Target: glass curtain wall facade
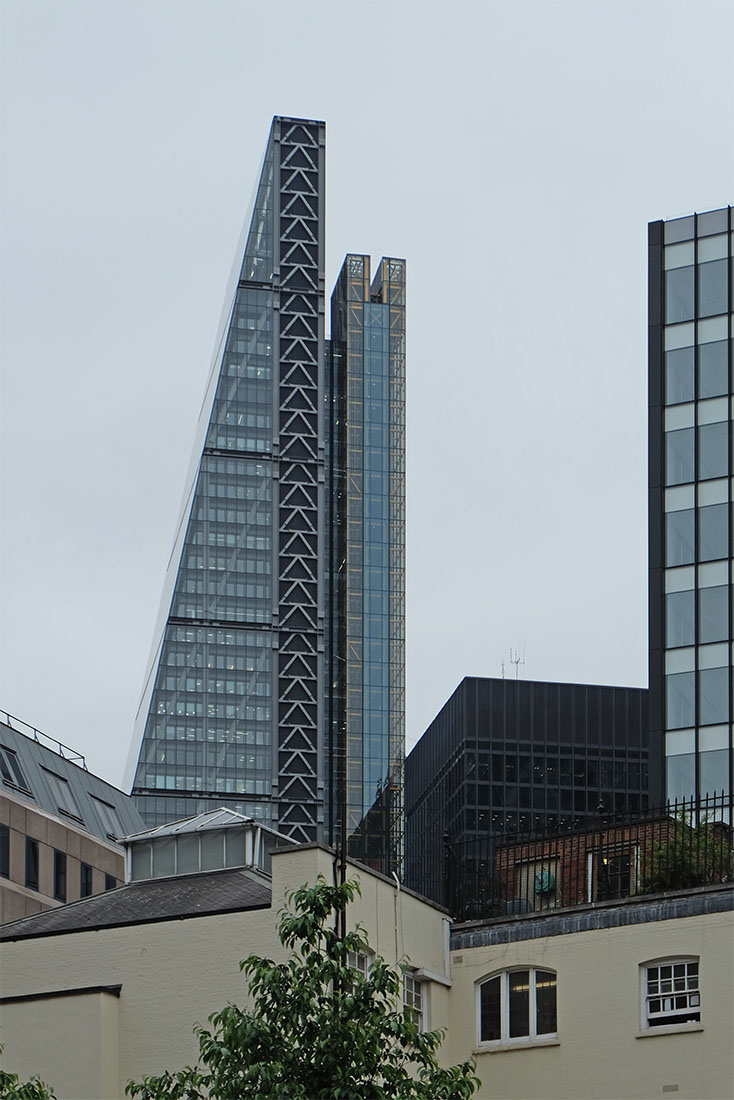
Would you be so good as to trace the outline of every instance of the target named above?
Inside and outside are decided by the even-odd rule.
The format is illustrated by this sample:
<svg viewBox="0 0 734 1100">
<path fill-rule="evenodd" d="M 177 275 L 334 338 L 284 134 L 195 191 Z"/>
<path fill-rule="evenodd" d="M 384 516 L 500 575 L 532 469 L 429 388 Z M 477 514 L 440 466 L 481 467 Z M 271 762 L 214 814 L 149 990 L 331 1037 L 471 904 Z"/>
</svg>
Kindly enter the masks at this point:
<svg viewBox="0 0 734 1100">
<path fill-rule="evenodd" d="M 346 397 L 349 361 L 356 372 L 357 355 L 345 335 L 344 370 L 332 370 L 330 348 L 324 334 L 325 124 L 318 121 L 274 118 L 250 219 L 228 296 L 194 450 L 193 473 L 169 566 L 160 624 L 139 711 L 131 761 L 132 794 L 148 825 L 157 825 L 222 805 L 256 818 L 299 841 L 334 840 L 337 815 L 325 807 L 327 792 L 345 791 L 331 780 L 332 767 L 345 768 L 331 752 L 332 667 L 347 662 L 347 645 L 356 640 L 341 620 L 347 613 L 347 596 L 330 589 L 332 548 L 352 531 L 351 555 L 371 562 L 364 595 L 376 609 L 366 637 L 378 646 L 349 657 L 350 667 L 376 694 L 365 694 L 350 729 L 364 731 L 364 751 L 351 754 L 360 761 L 360 806 L 371 805 L 396 774 L 390 764 L 403 744 L 403 496 L 392 491 L 398 475 L 403 493 L 404 405 L 390 399 L 398 374 L 404 383 L 404 263 L 384 259 L 363 304 L 364 427 L 363 460 L 373 464 L 381 483 L 364 499 L 370 509 L 385 506 L 384 545 L 365 523 L 361 536 L 354 525 L 356 504 L 351 487 L 332 493 L 330 454 L 351 455 L 349 419 L 357 405 Z M 371 397 L 381 385 L 382 400 Z"/>
<path fill-rule="evenodd" d="M 402 768 L 404 755 L 405 531 L 405 262 L 394 258 L 383 259 L 372 282 L 369 256 L 347 256 L 332 297 L 329 357 L 330 450 L 328 464 L 332 515 L 329 561 L 330 712 L 328 720 L 331 768 L 328 796 L 330 831 L 335 840 L 346 832 L 349 854 L 388 872 L 398 868 L 402 844 Z"/>
<path fill-rule="evenodd" d="M 733 247 L 731 207 L 649 225 L 650 334 L 649 363 L 650 449 L 650 717 L 652 742 L 664 746 L 660 780 L 669 799 L 702 796 L 732 789 L 732 476 L 732 409 Z"/>
</svg>

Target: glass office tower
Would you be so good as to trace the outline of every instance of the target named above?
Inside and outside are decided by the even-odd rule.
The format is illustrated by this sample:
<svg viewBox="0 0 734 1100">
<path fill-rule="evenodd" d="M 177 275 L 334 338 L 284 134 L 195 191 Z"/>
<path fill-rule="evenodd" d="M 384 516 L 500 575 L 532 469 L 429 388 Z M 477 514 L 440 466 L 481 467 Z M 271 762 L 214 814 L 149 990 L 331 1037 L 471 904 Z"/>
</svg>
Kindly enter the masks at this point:
<svg viewBox="0 0 734 1100">
<path fill-rule="evenodd" d="M 650 709 L 651 743 L 665 746 L 656 783 L 664 787 L 670 800 L 732 790 L 732 342 L 732 230 L 731 207 L 649 225 L 649 465 L 650 487 Z"/>
<path fill-rule="evenodd" d="M 405 264 L 401 259 L 383 259 L 372 282 L 369 256 L 349 255 L 345 261 L 332 297 L 329 360 L 329 489 L 334 522 L 330 524 L 328 653 L 331 690 L 329 718 L 329 756 L 332 762 L 327 802 L 331 835 L 336 839 L 346 830 L 349 854 L 389 872 L 396 868 L 401 847 L 404 711 L 405 387 Z"/>
<path fill-rule="evenodd" d="M 331 354 L 324 335 L 324 204 L 325 124 L 318 121 L 274 118 L 251 215 L 230 285 L 195 446 L 192 477 L 169 566 L 160 624 L 137 719 L 132 790 L 143 816 L 152 826 L 222 804 L 244 812 L 301 841 L 334 839 L 334 814 L 325 811 L 326 793 L 342 789 L 332 780 L 331 667 L 338 657 L 347 662 L 345 629 L 332 608 L 328 562 L 354 508 L 351 491 L 330 498 L 332 431 L 339 430 L 348 442 L 351 405 L 339 388 L 348 377 L 331 369 Z M 383 332 L 384 317 L 392 317 L 388 298 L 398 270 L 404 288 L 402 261 L 384 261 L 364 308 L 369 313 L 365 333 Z M 392 727 L 388 706 L 380 753 L 370 739 L 363 756 L 364 805 L 372 795 L 377 759 L 392 759 L 389 736 L 404 725 L 401 711 Z M 391 552 L 399 556 L 400 586 L 403 582 L 403 539 L 393 547 L 388 524 L 384 556 L 370 569 L 369 590 L 392 592 Z M 390 428 L 390 400 L 384 389 L 391 459 L 399 437 Z M 381 605 L 384 632 L 390 632 L 392 602 Z M 372 713 L 354 720 L 372 736 Z M 399 496 L 403 508 L 402 436 Z M 335 421 L 331 408 L 338 406 L 347 416 Z M 369 358 L 368 381 L 379 374 Z M 371 681 L 374 666 L 366 663 L 364 676 Z"/>
</svg>

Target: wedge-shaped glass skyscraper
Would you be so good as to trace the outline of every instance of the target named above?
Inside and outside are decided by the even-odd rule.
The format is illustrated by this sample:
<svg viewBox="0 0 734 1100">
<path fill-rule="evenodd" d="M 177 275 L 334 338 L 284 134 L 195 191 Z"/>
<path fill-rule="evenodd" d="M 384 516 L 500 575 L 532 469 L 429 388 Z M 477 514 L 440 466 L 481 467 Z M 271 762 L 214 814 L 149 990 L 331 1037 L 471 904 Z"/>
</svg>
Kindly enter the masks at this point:
<svg viewBox="0 0 734 1100">
<path fill-rule="evenodd" d="M 664 744 L 665 774 L 651 777 L 651 788 L 666 788 L 668 799 L 698 797 L 732 790 L 732 592 L 732 531 L 734 488 L 732 457 L 732 337 L 734 330 L 734 225 L 729 207 L 649 225 L 650 285 L 649 374 L 650 429 L 650 744 Z"/>
<path fill-rule="evenodd" d="M 324 123 L 309 120 L 274 118 L 248 228 L 230 286 L 194 453 L 192 478 L 170 562 L 156 646 L 143 692 L 132 753 L 133 795 L 151 826 L 225 804 L 300 840 L 338 841 L 346 827 L 350 850 L 390 871 L 399 858 L 404 717 L 404 261 L 384 259 L 370 284 L 368 257 L 348 255 L 332 300 L 334 341 L 324 339 Z"/>
</svg>

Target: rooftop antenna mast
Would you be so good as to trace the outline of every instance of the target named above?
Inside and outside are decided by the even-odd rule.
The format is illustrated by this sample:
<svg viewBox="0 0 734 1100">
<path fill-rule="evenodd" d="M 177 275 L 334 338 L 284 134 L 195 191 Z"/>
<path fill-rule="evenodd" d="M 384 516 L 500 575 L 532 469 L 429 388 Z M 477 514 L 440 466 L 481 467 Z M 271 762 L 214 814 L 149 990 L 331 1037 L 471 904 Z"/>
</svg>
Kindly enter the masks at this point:
<svg viewBox="0 0 734 1100">
<path fill-rule="evenodd" d="M 509 662 L 515 666 L 515 677 L 518 681 L 520 677 L 520 666 L 524 671 L 525 661 L 525 642 L 523 642 L 523 646 L 522 657 L 520 657 L 519 648 L 514 649 L 510 646 L 509 657 Z M 503 679 L 504 677 L 504 661 L 502 662 L 503 672 Z"/>
</svg>

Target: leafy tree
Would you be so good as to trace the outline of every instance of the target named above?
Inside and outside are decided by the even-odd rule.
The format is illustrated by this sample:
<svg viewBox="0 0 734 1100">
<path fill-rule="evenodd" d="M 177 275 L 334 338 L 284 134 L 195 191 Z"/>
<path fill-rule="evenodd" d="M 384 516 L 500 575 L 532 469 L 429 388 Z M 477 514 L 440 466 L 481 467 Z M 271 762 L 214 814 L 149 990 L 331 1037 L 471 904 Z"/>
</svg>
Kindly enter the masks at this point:
<svg viewBox="0 0 734 1100">
<path fill-rule="evenodd" d="M 278 963 L 252 954 L 240 966 L 247 976 L 254 1007 L 246 1011 L 231 1004 L 209 1018 L 212 1030 L 196 1026 L 200 1049 L 198 1066 L 127 1084 L 127 1093 L 142 1100 L 385 1100 L 469 1100 L 479 1083 L 471 1061 L 447 1069 L 439 1066 L 435 1055 L 443 1037 L 442 1031 L 420 1032 L 415 1012 L 402 1006 L 403 970 L 392 970 L 381 957 L 374 958 L 366 976 L 350 966 L 350 954 L 370 951 L 362 928 L 340 934 L 337 928 L 348 904 L 360 890 L 357 881 L 330 887 L 321 876 L 316 886 L 302 886 L 288 898 L 292 908 L 282 911 L 278 930 L 281 943 L 292 952 L 288 962 Z"/>
<path fill-rule="evenodd" d="M 733 851 L 726 826 L 721 823 L 713 823 L 702 817 L 694 822 L 684 809 L 678 813 L 673 824 L 663 838 L 652 846 L 646 856 L 640 893 L 649 893 L 711 885 L 730 880 L 734 869 L 732 863 Z"/>
<path fill-rule="evenodd" d="M 25 1082 L 21 1082 L 19 1075 L 0 1069 L 0 1099 L 5 1100 L 55 1100 L 55 1096 L 52 1090 L 36 1076 Z M 4 1049 L 0 1045 L 0 1055 Z"/>
</svg>

